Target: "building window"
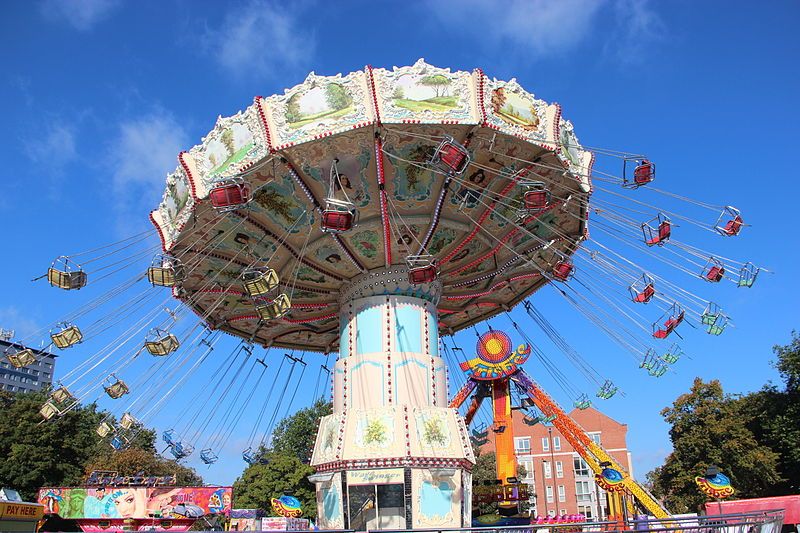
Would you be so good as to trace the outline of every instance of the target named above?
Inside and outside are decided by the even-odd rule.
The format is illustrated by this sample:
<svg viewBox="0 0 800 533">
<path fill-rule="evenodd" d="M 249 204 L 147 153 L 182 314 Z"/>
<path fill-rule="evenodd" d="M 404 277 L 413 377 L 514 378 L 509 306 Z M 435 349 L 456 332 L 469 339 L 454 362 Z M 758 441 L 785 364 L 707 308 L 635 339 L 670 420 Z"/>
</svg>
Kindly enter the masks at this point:
<svg viewBox="0 0 800 533">
<path fill-rule="evenodd" d="M 559 478 L 563 478 L 564 474 L 563 469 L 563 462 L 561 461 L 557 461 L 555 462 L 556 472 L 556 477 Z"/>
<path fill-rule="evenodd" d="M 523 479 L 532 484 L 534 478 L 533 465 L 532 460 L 521 460 L 519 463 L 521 467 L 525 470 L 525 475 Z"/>
<path fill-rule="evenodd" d="M 592 506 L 588 505 L 579 505 L 578 508 L 578 513 L 584 515 L 587 519 L 591 519 L 593 515 L 592 510 L 593 510 Z"/>
<path fill-rule="evenodd" d="M 531 450 L 530 441 L 530 437 L 515 437 L 514 441 L 515 453 L 518 454 L 530 454 Z"/>
<path fill-rule="evenodd" d="M 587 433 L 587 435 L 595 444 L 600 445 L 601 445 L 601 443 L 600 432 L 589 432 L 591 433 Z"/>
<path fill-rule="evenodd" d="M 577 502 L 589 502 L 592 500 L 591 495 L 592 497 L 590 482 L 588 481 L 576 481 L 576 498 Z"/>
<path fill-rule="evenodd" d="M 555 451 L 560 451 L 561 449 L 561 445 L 560 436 L 557 436 L 553 437 L 553 447 Z"/>
<path fill-rule="evenodd" d="M 544 478 L 549 479 L 552 477 L 552 468 L 551 464 L 547 461 L 543 461 Z"/>
<path fill-rule="evenodd" d="M 552 486 L 547 486 L 546 489 L 546 499 L 547 503 L 554 503 L 553 488 Z"/>
<path fill-rule="evenodd" d="M 576 477 L 586 477 L 590 476 L 590 472 L 588 464 L 580 457 L 574 457 L 573 460 L 574 469 L 574 473 Z"/>
<path fill-rule="evenodd" d="M 548 437 L 543 437 L 542 440 L 542 450 L 546 452 L 550 450 L 550 446 L 549 439 Z"/>
<path fill-rule="evenodd" d="M 566 501 L 566 497 L 565 486 L 563 485 L 558 485 L 557 490 L 558 488 L 558 501 L 560 502 L 564 502 Z"/>
</svg>

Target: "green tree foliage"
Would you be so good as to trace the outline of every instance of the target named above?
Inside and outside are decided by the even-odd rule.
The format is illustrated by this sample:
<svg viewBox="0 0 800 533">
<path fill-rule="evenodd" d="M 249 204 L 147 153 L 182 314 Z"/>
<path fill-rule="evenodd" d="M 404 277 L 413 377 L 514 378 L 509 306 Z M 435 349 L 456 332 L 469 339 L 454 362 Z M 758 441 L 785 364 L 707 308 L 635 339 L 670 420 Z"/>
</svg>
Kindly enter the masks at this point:
<svg viewBox="0 0 800 533">
<path fill-rule="evenodd" d="M 352 104 L 352 99 L 348 92 L 342 85 L 335 83 L 329 83 L 325 89 L 326 95 L 326 101 L 332 110 L 340 110 L 346 108 Z"/>
<path fill-rule="evenodd" d="M 232 155 L 235 153 L 235 149 L 233 139 L 233 131 L 230 129 L 225 129 L 221 136 L 221 141 L 224 145 L 230 157 Z"/>
<path fill-rule="evenodd" d="M 793 331 L 791 342 L 786 346 L 777 345 L 772 348 L 778 359 L 774 364 L 784 384 L 783 390 L 770 383 L 757 392 L 744 396 L 741 401 L 749 421 L 748 426 L 760 442 L 779 454 L 778 471 L 783 480 L 769 487 L 763 496 L 797 494 L 800 490 L 800 336 Z"/>
<path fill-rule="evenodd" d="M 294 455 L 304 464 L 309 464 L 311 457 L 321 417 L 332 414 L 332 403 L 319 399 L 309 407 L 300 410 L 279 422 L 274 430 L 271 445 L 271 451 L 281 454 Z"/>
<path fill-rule="evenodd" d="M 473 468 L 472 473 L 472 479 L 473 495 L 476 487 L 482 486 L 488 484 L 495 484 L 497 477 L 496 456 L 495 452 L 481 452 L 480 448 L 473 446 L 473 450 L 476 458 L 476 463 Z M 490 514 L 496 512 L 496 505 L 488 503 L 481 503 L 472 509 L 477 515 Z M 518 465 L 517 474 L 520 480 L 526 476 L 526 470 L 522 465 Z M 521 509 L 522 512 L 527 511 L 527 504 L 523 502 Z"/>
<path fill-rule="evenodd" d="M 446 96 L 448 92 L 448 88 L 450 81 L 448 78 L 442 75 L 429 75 L 420 79 L 419 83 L 434 89 L 436 97 L 442 96 Z"/>
<path fill-rule="evenodd" d="M 156 454 L 154 449 L 146 449 L 134 447 L 119 451 L 115 451 L 108 446 L 97 456 L 91 459 L 85 467 L 86 475 L 96 470 L 110 470 L 115 471 L 124 476 L 132 476 L 142 472 L 148 475 L 156 476 L 175 475 L 177 486 L 195 486 L 202 485 L 202 479 L 194 469 L 180 464 L 174 460 L 162 458 Z"/>
<path fill-rule="evenodd" d="M 309 518 L 316 518 L 316 510 L 315 489 L 312 483 L 306 478 L 313 473 L 314 469 L 306 464 L 302 463 L 298 457 L 292 454 L 287 454 L 265 451 L 261 456 L 263 464 L 256 464 L 249 466 L 235 482 L 233 487 L 236 504 L 238 508 L 258 508 L 266 510 L 271 509 L 271 499 L 279 497 L 284 494 L 291 494 L 299 499 L 302 505 L 303 516 Z"/>
<path fill-rule="evenodd" d="M 199 485 L 202 481 L 193 470 L 157 456 L 155 448 L 155 433 L 145 429 L 138 432 L 128 451 L 115 453 L 106 440 L 98 436 L 95 430 L 108 413 L 97 410 L 96 405 L 80 406 L 59 417 L 43 423 L 39 410 L 46 397 L 46 393 L 33 393 L 12 395 L 0 392 L 0 463 L 0 486 L 16 487 L 27 500 L 33 500 L 41 486 L 68 486 L 82 483 L 90 469 L 118 469 L 123 476 L 142 472 L 147 475 L 177 474 L 179 483 L 182 479 Z"/>
<path fill-rule="evenodd" d="M 767 493 L 771 486 L 781 481 L 777 466 L 779 457 L 777 453 L 759 441 L 749 427 L 751 420 L 741 399 L 725 394 L 719 381 L 715 380 L 706 383 L 696 377 L 690 392 L 679 396 L 672 406 L 663 410 L 662 415 L 671 426 L 670 435 L 674 450 L 667 458 L 664 465 L 649 473 L 648 478 L 657 496 L 661 497 L 670 510 L 675 513 L 697 511 L 707 499 L 698 489 L 694 481 L 695 476 L 703 474 L 709 465 L 716 463 L 729 478 L 740 497 L 756 497 Z"/>
</svg>

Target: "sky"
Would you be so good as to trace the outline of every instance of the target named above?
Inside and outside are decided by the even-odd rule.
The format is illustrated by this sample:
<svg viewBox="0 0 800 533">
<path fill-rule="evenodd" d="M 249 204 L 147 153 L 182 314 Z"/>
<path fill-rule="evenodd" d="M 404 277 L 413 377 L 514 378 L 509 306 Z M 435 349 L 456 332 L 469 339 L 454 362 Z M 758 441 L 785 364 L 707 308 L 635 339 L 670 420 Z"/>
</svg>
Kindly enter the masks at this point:
<svg viewBox="0 0 800 533">
<path fill-rule="evenodd" d="M 648 377 L 633 360 L 547 289 L 532 300 L 594 367 L 613 379 L 625 393 L 597 406 L 628 427 L 636 477 L 659 465 L 670 449 L 668 428 L 658 413 L 690 388 L 693 378 L 719 379 L 729 393 L 747 393 L 779 378 L 771 365 L 773 344 L 786 344 L 798 322 L 800 240 L 797 235 L 797 154 L 800 34 L 800 5 L 796 2 L 589 0 L 487 2 L 476 0 L 421 2 L 269 2 L 126 2 L 115 0 L 4 2 L 0 19 L 0 109 L 6 126 L 0 131 L 4 192 L 0 197 L 0 223 L 6 230 L 6 259 L 1 266 L 0 326 L 26 336 L 52 323 L 87 299 L 85 291 L 65 293 L 30 280 L 44 273 L 55 256 L 113 241 L 149 228 L 147 213 L 159 203 L 166 173 L 174 169 L 178 152 L 199 142 L 220 115 L 229 116 L 250 105 L 254 96 L 276 94 L 303 81 L 310 70 L 327 76 L 371 66 L 388 68 L 412 64 L 420 57 L 437 66 L 465 70 L 481 67 L 490 77 L 516 80 L 539 98 L 560 103 L 584 145 L 647 153 L 658 165 L 659 187 L 680 195 L 740 208 L 749 225 L 735 241 L 715 242 L 728 255 L 769 268 L 753 289 L 719 289 L 736 326 L 717 338 L 688 329 L 683 346 L 689 356 L 662 378 Z M 245 466 L 239 457 L 257 411 L 247 410 L 216 465 L 205 467 L 194 457 L 189 460 L 210 483 L 231 483 Z M 161 430 L 191 407 L 200 384 L 215 377 L 210 363 L 151 420 Z M 304 375 L 299 394 L 267 411 L 281 416 L 307 404 L 319 372 L 316 360 Z M 98 344 L 86 343 L 58 357 L 57 378 L 75 368 Z M 533 361 L 526 368 L 566 404 L 554 380 Z M 572 369 L 545 341 L 542 346 L 569 377 Z M 173 383 L 157 373 L 145 384 L 158 390 Z M 212 428 L 225 424 L 227 413 L 210 410 Z M 456 338 L 465 349 L 474 342 L 474 333 L 466 332 Z M 492 327 L 511 329 L 499 318 Z M 705 291 L 698 280 L 685 281 Z"/>
</svg>

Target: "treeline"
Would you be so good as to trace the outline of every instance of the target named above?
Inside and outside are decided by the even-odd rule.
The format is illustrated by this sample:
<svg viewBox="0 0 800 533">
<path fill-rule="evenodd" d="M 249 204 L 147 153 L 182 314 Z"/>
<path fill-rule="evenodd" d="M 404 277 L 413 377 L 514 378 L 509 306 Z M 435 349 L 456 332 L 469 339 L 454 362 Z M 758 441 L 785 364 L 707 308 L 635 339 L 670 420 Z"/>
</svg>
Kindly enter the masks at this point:
<svg viewBox="0 0 800 533">
<path fill-rule="evenodd" d="M 706 500 L 695 484 L 694 476 L 702 475 L 710 464 L 716 464 L 730 479 L 738 498 L 762 497 L 800 493 L 800 336 L 795 331 L 788 345 L 777 345 L 772 349 L 777 359 L 772 363 L 781 377 L 781 384 L 768 383 L 756 392 L 740 395 L 725 393 L 718 379 L 705 382 L 697 378 L 689 392 L 678 397 L 672 406 L 664 409 L 661 414 L 669 424 L 673 451 L 661 466 L 648 473 L 647 478 L 653 491 L 673 513 L 698 511 Z"/>
</svg>

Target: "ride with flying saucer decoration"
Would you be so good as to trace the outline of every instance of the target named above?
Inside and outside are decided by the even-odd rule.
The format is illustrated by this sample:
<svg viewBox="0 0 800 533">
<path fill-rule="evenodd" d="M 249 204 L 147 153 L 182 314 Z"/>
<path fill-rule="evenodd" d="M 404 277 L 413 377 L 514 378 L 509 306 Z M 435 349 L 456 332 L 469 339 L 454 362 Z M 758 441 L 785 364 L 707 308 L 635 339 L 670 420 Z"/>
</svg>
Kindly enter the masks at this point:
<svg viewBox="0 0 800 533">
<path fill-rule="evenodd" d="M 319 455 L 318 471 L 345 471 L 367 458 L 350 456 L 357 398 L 353 392 L 365 378 L 386 393 L 360 409 L 386 409 L 386 432 L 400 419 L 399 406 L 426 411 L 419 424 L 447 423 L 460 436 L 458 420 L 447 418 L 446 366 L 460 390 L 450 403 L 466 406 L 466 419 L 475 417 L 469 395 L 489 383 L 532 397 L 525 424 L 552 423 L 576 438 L 576 448 L 595 457 L 597 469 L 607 454 L 584 442 L 559 408 L 519 366 L 533 356 L 578 409 L 622 394 L 606 366 L 592 364 L 531 300 L 534 293 L 545 286 L 638 362 L 644 379 L 666 377 L 685 351 L 673 342 L 693 325 L 716 337 L 735 325 L 719 304 L 723 285 L 749 289 L 766 269 L 688 244 L 694 233 L 720 239 L 747 238 L 747 216 L 736 207 L 699 202 L 656 187 L 672 170 L 646 155 L 582 146 L 560 106 L 534 97 L 515 82 L 488 78 L 481 70 L 466 72 L 439 68 L 420 62 L 393 70 L 372 68 L 337 76 L 310 75 L 302 84 L 267 98 L 257 97 L 246 110 L 220 120 L 201 143 L 178 155 L 177 167 L 168 176 L 163 201 L 150 217 L 155 228 L 111 244 L 54 260 L 43 277 L 54 287 L 80 295 L 91 292 L 92 300 L 19 344 L 43 338 L 60 350 L 79 344 L 91 353 L 60 380 L 40 411 L 46 420 L 63 415 L 81 402 L 106 395 L 111 407 L 101 431 L 115 448 L 124 448 L 148 421 L 163 420 L 159 413 L 204 365 L 213 374 L 186 403 L 188 409 L 163 422 L 163 439 L 171 456 L 214 463 L 225 441 L 243 425 L 252 424 L 242 458 L 255 465 L 279 415 L 296 399 L 307 367 L 317 367 L 309 352 L 325 353 L 318 366 L 315 398 L 331 378 L 338 410 Z M 514 351 L 509 336 L 491 329 L 471 359 L 457 345 L 454 333 L 489 320 L 507 319 L 524 343 Z M 460 449 L 438 450 L 437 460 L 469 473 L 472 448 L 465 428 Z M 397 457 L 422 470 L 424 455 L 418 450 L 396 450 L 384 457 L 371 448 L 369 461 L 393 461 Z M 33 352 L 10 347 L 4 355 L 12 365 L 23 368 L 37 359 Z M 626 482 L 626 489 L 655 514 L 667 513 L 638 487 Z M 414 392 L 425 404 L 405 396 L 404 380 L 424 388 Z M 554 356 L 531 338 L 536 330 L 558 353 Z M 349 363 L 354 356 L 374 358 L 362 366 Z M 714 290 L 714 302 L 698 294 Z M 226 334 L 240 342 L 227 347 Z"/>
</svg>

